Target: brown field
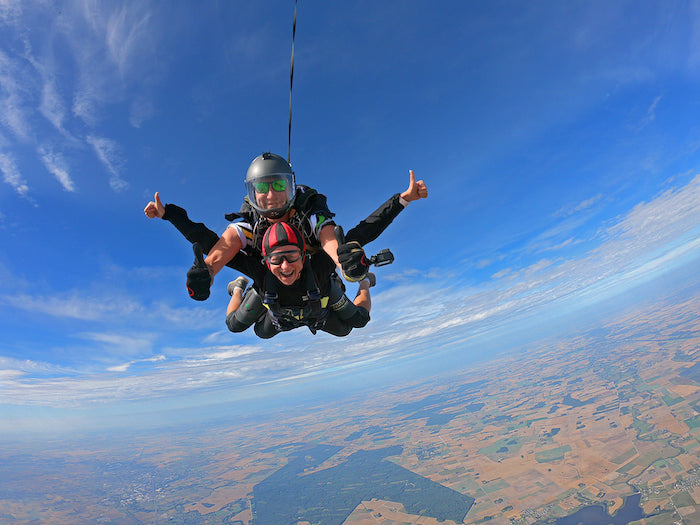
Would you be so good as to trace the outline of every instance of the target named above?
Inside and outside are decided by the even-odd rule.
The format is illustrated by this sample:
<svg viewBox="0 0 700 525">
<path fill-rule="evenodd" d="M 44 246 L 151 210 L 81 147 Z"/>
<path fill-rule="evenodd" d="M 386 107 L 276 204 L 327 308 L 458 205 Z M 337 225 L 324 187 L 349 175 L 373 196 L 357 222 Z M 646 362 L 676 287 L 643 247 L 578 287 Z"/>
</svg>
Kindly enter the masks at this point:
<svg viewBox="0 0 700 525">
<path fill-rule="evenodd" d="M 541 518 L 562 516 L 586 505 L 604 502 L 613 512 L 622 506 L 624 498 L 640 490 L 645 512 L 667 512 L 671 523 L 683 517 L 684 523 L 700 523 L 700 428 L 687 424 L 699 414 L 700 384 L 679 374 L 697 363 L 700 352 L 700 300 L 659 308 L 643 307 L 612 320 L 596 332 L 579 334 L 567 341 L 556 340 L 444 377 L 390 388 L 376 396 L 356 395 L 343 403 L 305 407 L 302 415 L 285 414 L 270 423 L 237 423 L 188 435 L 144 435 L 133 438 L 140 453 L 136 460 L 129 453 L 85 443 L 71 449 L 57 447 L 43 456 L 70 464 L 72 477 L 56 474 L 33 480 L 56 488 L 35 499 L 14 500 L 0 494 L 0 514 L 16 515 L 18 523 L 67 523 L 79 512 L 84 521 L 123 521 L 128 513 L 145 523 L 165 521 L 176 516 L 176 506 L 219 524 L 224 518 L 250 525 L 253 487 L 286 464 L 300 442 L 342 446 L 340 451 L 314 470 L 338 466 L 359 450 L 401 445 L 404 451 L 389 461 L 476 499 L 464 522 L 469 525 L 490 517 L 490 524 L 532 524 Z M 360 502 L 344 524 L 437 524 L 434 518 L 408 515 L 401 503 L 373 500 Z M 117 482 L 108 477 L 96 482 L 93 474 L 79 468 L 82 462 L 106 457 L 132 462 L 135 475 L 100 498 L 81 492 L 78 487 Z M 452 416 L 435 425 L 427 425 L 429 415 Z M 401 405 L 433 400 L 410 411 L 400 411 Z M 478 412 L 465 408 L 483 402 Z M 477 387 L 464 387 L 481 380 Z"/>
</svg>

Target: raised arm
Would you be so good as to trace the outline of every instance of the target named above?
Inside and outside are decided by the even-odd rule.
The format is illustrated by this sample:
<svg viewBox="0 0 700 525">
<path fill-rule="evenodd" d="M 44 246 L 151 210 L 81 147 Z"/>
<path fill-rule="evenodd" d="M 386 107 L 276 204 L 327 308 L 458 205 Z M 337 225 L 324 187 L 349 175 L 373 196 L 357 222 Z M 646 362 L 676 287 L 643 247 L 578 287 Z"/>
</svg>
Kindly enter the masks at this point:
<svg viewBox="0 0 700 525">
<path fill-rule="evenodd" d="M 334 233 L 335 223 L 323 226 L 319 232 L 319 240 L 322 248 L 326 254 L 328 254 L 338 268 L 342 270 L 341 266 L 338 260 L 338 256 L 337 252 L 338 248 L 338 243 Z"/>
<path fill-rule="evenodd" d="M 424 198 L 428 195 L 427 187 L 423 180 L 416 181 L 414 171 L 409 169 L 409 186 L 404 192 L 395 194 L 366 218 L 354 227 L 347 231 L 345 238 L 345 243 L 337 247 L 337 257 L 340 263 L 343 275 L 348 280 L 353 281 L 362 280 L 369 268 L 369 264 L 361 247 L 375 240 L 410 202 Z"/>
<path fill-rule="evenodd" d="M 213 278 L 222 268 L 238 254 L 242 247 L 242 242 L 236 229 L 232 228 L 227 228 L 214 246 L 209 252 L 205 261 L 210 273 Z"/>
</svg>

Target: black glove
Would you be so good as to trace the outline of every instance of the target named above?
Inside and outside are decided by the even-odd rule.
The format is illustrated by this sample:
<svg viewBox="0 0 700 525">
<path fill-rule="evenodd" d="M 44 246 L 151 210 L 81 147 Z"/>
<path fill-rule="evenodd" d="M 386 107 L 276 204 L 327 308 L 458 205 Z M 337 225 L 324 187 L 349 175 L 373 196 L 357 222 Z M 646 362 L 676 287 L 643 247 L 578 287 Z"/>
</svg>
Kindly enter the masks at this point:
<svg viewBox="0 0 700 525">
<path fill-rule="evenodd" d="M 341 226 L 335 226 L 335 232 L 336 238 L 339 244 L 337 252 L 339 262 L 345 279 L 352 282 L 356 282 L 365 278 L 369 270 L 370 264 L 365 255 L 365 253 L 359 242 L 353 241 L 345 243 L 343 232 Z"/>
<path fill-rule="evenodd" d="M 186 284 L 190 297 L 195 300 L 202 301 L 206 300 L 210 294 L 210 288 L 212 280 L 209 270 L 204 261 L 203 252 L 199 243 L 195 243 L 193 247 L 195 258 L 194 264 L 187 273 L 187 279 Z"/>
</svg>

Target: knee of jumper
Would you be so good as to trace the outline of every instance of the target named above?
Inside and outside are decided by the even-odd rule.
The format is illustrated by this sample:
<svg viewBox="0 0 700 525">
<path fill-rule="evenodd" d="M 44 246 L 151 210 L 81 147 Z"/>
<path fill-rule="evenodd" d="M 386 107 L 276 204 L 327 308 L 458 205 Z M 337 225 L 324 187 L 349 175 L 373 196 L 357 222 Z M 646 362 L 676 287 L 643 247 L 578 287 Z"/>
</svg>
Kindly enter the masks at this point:
<svg viewBox="0 0 700 525">
<path fill-rule="evenodd" d="M 231 332 L 238 333 L 245 331 L 246 329 L 250 327 L 252 323 L 243 322 L 236 317 L 236 310 L 227 315 L 226 320 L 226 324 L 228 328 Z"/>
<path fill-rule="evenodd" d="M 343 293 L 338 300 L 331 302 L 329 301 L 331 310 L 335 312 L 339 318 L 345 321 L 349 320 L 355 313 L 356 307 Z"/>
<path fill-rule="evenodd" d="M 370 320 L 370 314 L 365 308 L 361 307 L 356 307 L 356 311 L 348 321 L 351 326 L 355 328 L 361 328 L 367 325 Z"/>
<path fill-rule="evenodd" d="M 265 339 L 269 339 L 273 337 L 279 333 L 279 330 L 271 323 L 267 317 L 266 317 L 255 323 L 254 330 L 255 334 L 260 338 Z"/>
</svg>

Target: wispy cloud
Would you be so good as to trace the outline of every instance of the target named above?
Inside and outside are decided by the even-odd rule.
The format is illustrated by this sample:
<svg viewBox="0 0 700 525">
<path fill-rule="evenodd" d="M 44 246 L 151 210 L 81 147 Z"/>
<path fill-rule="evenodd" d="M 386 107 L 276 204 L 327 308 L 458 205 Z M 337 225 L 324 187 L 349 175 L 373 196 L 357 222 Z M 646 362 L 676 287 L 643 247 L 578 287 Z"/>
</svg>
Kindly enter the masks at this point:
<svg viewBox="0 0 700 525">
<path fill-rule="evenodd" d="M 62 133 L 65 133 L 64 123 L 66 116 L 66 111 L 62 100 L 57 91 L 53 79 L 45 82 L 42 89 L 41 102 L 39 109 L 42 115 L 53 125 L 55 129 Z"/>
<path fill-rule="evenodd" d="M 115 64 L 122 78 L 143 58 L 143 51 L 149 52 L 149 47 L 152 42 L 155 28 L 150 24 L 151 14 L 148 10 L 148 5 L 140 2 L 124 4 L 108 15 L 106 26 L 105 39 L 109 55 Z"/>
<path fill-rule="evenodd" d="M 149 100 L 143 97 L 139 97 L 131 104 L 129 117 L 129 121 L 133 127 L 140 128 L 143 123 L 151 118 L 156 112 L 154 104 Z"/>
<path fill-rule="evenodd" d="M 0 21 L 8 22 L 14 20 L 18 18 L 21 12 L 21 7 L 22 3 L 21 0 L 2 0 L 0 3 Z"/>
<path fill-rule="evenodd" d="M 128 183 L 121 178 L 120 172 L 124 161 L 121 154 L 119 145 L 113 140 L 101 137 L 92 136 L 88 136 L 86 140 L 93 148 L 95 153 L 100 161 L 111 175 L 110 182 L 110 187 L 115 191 L 119 192 L 128 188 Z"/>
<path fill-rule="evenodd" d="M 82 374 L 41 363 L 0 358 L 0 377 L 4 376 L 6 380 L 0 393 L 0 404 L 13 400 L 35 405 L 60 407 L 81 406 L 118 400 L 139 400 L 186 393 L 212 387 L 247 377 L 265 377 L 264 370 L 276 370 L 290 368 L 285 364 L 266 353 L 262 359 L 251 359 L 262 351 L 260 347 L 229 346 L 204 348 L 198 354 L 186 359 L 169 359 L 166 354 L 160 354 L 111 365 L 105 369 L 110 374 L 99 374 L 94 371 Z M 122 375 L 134 367 L 139 367 L 138 373 L 131 375 Z M 157 367 L 145 370 L 141 367 L 147 363 Z"/>
<path fill-rule="evenodd" d="M 0 50 L 0 124 L 17 144 L 32 146 L 42 163 L 66 191 L 75 191 L 77 173 L 70 173 L 65 157 L 53 151 L 74 151 L 78 157 L 88 144 L 110 175 L 110 186 L 115 191 L 124 191 L 128 186 L 120 170 L 125 162 L 124 154 L 115 141 L 101 136 L 96 129 L 113 104 L 133 100 L 128 118 L 132 125 L 139 126 L 156 112 L 149 96 L 149 88 L 157 77 L 158 67 L 154 67 L 160 33 L 152 13 L 153 5 L 140 2 L 124 2 L 117 5 L 82 0 L 61 4 L 60 13 L 52 2 L 27 3 L 5 0 L 0 3 L 0 30 L 12 38 L 14 45 Z M 5 159 L 4 179 L 21 195 L 26 196 L 30 186 L 18 174 L 26 160 L 16 155 L 11 164 Z M 41 31 L 27 33 L 26 28 L 30 21 L 44 20 L 50 25 Z M 71 75 L 63 75 L 59 87 L 57 71 L 70 71 Z"/>
<path fill-rule="evenodd" d="M 600 229 L 595 247 L 580 256 L 567 259 L 545 259 L 495 275 L 491 281 L 472 287 L 438 278 L 398 285 L 373 295 L 372 323 L 347 338 L 335 338 L 319 332 L 314 338 L 304 328 L 262 342 L 248 334 L 228 335 L 238 341 L 251 337 L 255 344 L 174 346 L 156 345 L 156 341 L 168 339 L 169 326 L 200 326 L 201 340 L 220 340 L 220 309 L 207 312 L 211 322 L 196 321 L 195 310 L 172 311 L 169 319 L 165 305 L 145 307 L 128 301 L 105 305 L 103 300 L 79 301 L 77 296 L 61 300 L 20 296 L 10 299 L 16 307 L 38 309 L 86 320 L 122 316 L 128 321 L 143 316 L 168 322 L 161 334 L 149 333 L 124 335 L 114 330 L 85 332 L 79 336 L 108 353 L 110 362 L 98 373 L 93 369 L 41 375 L 41 364 L 22 365 L 17 362 L 0 362 L 5 380 L 0 400 L 12 398 L 14 402 L 54 406 L 80 406 L 113 401 L 175 396 L 221 388 L 234 389 L 259 384 L 299 380 L 389 361 L 431 351 L 450 341 L 468 342 L 512 325 L 521 317 L 537 312 L 538 318 L 598 300 L 636 282 L 651 278 L 684 258 L 700 254 L 700 175 L 684 186 L 669 189 L 649 202 L 639 204 L 613 224 Z M 121 348 L 134 358 L 115 362 Z"/>
<path fill-rule="evenodd" d="M 140 363 L 149 363 L 165 361 L 166 357 L 163 355 L 160 355 L 149 358 L 142 359 L 130 361 L 119 365 L 112 366 L 107 368 L 107 371 L 112 372 L 125 372 L 133 365 Z"/>
<path fill-rule="evenodd" d="M 27 197 L 29 190 L 29 186 L 20 173 L 18 168 L 13 158 L 8 154 L 0 153 L 0 172 L 2 172 L 4 182 L 10 185 L 17 193 L 23 197 Z"/>
<path fill-rule="evenodd" d="M 587 210 L 592 207 L 603 199 L 604 197 L 601 193 L 594 196 L 584 200 L 577 204 L 564 206 L 557 211 L 554 215 L 556 217 L 566 217 Z"/>
<path fill-rule="evenodd" d="M 212 330 L 223 325 L 222 314 L 217 310 L 198 307 L 174 307 L 158 300 L 147 305 L 122 293 L 107 289 L 100 292 L 76 290 L 54 294 L 7 293 L 0 297 L 0 303 L 20 311 L 27 311 L 30 315 L 59 320 L 74 320 L 91 324 L 96 327 L 112 327 L 99 332 L 84 331 L 79 337 L 103 344 L 115 345 L 122 344 L 124 348 L 139 349 L 150 349 L 155 336 L 151 334 L 134 336 L 116 336 L 113 332 L 128 325 L 131 334 L 140 327 L 154 325 L 171 334 L 185 327 L 194 326 Z"/>
<path fill-rule="evenodd" d="M 15 308 L 49 316 L 94 321 L 103 319 L 109 315 L 128 316 L 141 309 L 139 303 L 127 301 L 119 301 L 106 297 L 95 297 L 77 292 L 73 292 L 59 297 L 34 295 L 27 294 L 5 295 L 1 301 Z"/>
<path fill-rule="evenodd" d="M 518 253 L 527 255 L 556 252 L 569 248 L 589 240 L 594 236 L 596 227 L 593 221 L 600 210 L 599 204 L 605 200 L 605 196 L 601 193 L 574 204 L 566 204 L 551 215 L 551 223 L 548 227 L 530 239 L 525 246 L 520 249 Z"/>
<path fill-rule="evenodd" d="M 17 379 L 26 374 L 22 370 L 9 369 L 4 370 L 0 369 L 0 379 L 5 381 Z"/>
<path fill-rule="evenodd" d="M 86 332 L 78 335 L 80 338 L 88 340 L 102 347 L 108 347 L 107 352 L 110 353 L 117 352 L 120 356 L 133 355 L 150 355 L 156 335 L 152 333 L 142 333 L 130 332 L 129 336 L 122 333 L 104 332 Z"/>
<path fill-rule="evenodd" d="M 54 175 L 59 182 L 66 191 L 72 192 L 76 191 L 75 185 L 69 173 L 68 165 L 62 154 L 54 152 L 44 146 L 40 146 L 38 150 L 39 157 L 46 168 L 50 173 Z"/>
<path fill-rule="evenodd" d="M 20 82 L 24 76 L 23 70 L 6 54 L 0 49 L 0 121 L 20 142 L 26 142 L 30 140 L 31 132 L 31 127 L 28 120 L 26 99 L 31 99 L 30 87 L 31 83 L 26 81 Z"/>
<path fill-rule="evenodd" d="M 656 109 L 658 105 L 662 99 L 662 96 L 658 95 L 653 101 L 647 110 L 646 115 L 642 119 L 638 127 L 639 131 L 650 124 L 653 123 L 656 118 Z"/>
<path fill-rule="evenodd" d="M 151 5 L 140 2 L 126 2 L 120 5 L 97 4 L 92 2 L 80 2 L 64 30 L 64 36 L 69 39 L 79 71 L 78 87 L 73 97 L 73 113 L 91 126 L 96 126 L 103 105 L 124 99 L 129 88 L 136 84 L 142 84 L 154 75 L 153 56 L 157 49 L 158 27 L 152 23 L 154 18 L 151 11 Z M 141 117 L 146 118 L 147 112 L 140 112 Z"/>
</svg>

